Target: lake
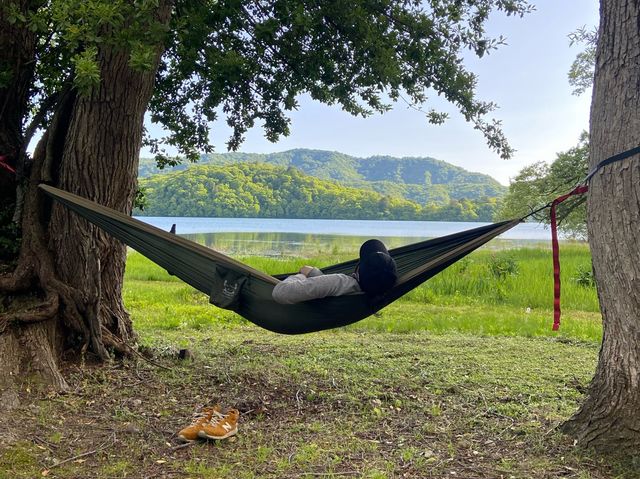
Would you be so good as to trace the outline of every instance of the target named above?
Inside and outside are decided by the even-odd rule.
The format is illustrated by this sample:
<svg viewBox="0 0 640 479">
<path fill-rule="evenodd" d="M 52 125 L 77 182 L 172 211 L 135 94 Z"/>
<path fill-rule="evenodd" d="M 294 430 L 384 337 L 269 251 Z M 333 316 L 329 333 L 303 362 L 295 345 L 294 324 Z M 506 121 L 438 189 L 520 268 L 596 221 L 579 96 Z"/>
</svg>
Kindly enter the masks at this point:
<svg viewBox="0 0 640 479">
<path fill-rule="evenodd" d="M 191 240 L 231 255 L 302 256 L 326 253 L 354 252 L 364 240 L 374 237 L 382 239 L 389 247 L 396 247 L 430 238 L 446 235 L 488 224 L 472 222 L 406 221 L 287 219 L 226 218 L 169 217 L 138 217 L 138 219 L 168 231 L 174 223 L 177 233 Z M 550 231 L 538 223 L 522 223 L 491 242 L 484 248 L 501 249 L 527 245 L 539 245 L 550 246 Z"/>
</svg>

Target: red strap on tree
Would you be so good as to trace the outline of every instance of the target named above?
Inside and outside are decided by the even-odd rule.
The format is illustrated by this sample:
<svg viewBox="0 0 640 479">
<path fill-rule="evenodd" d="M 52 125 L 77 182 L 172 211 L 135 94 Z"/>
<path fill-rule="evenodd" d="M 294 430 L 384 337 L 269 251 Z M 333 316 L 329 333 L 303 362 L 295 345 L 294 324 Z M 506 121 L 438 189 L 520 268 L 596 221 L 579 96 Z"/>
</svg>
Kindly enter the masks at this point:
<svg viewBox="0 0 640 479">
<path fill-rule="evenodd" d="M 570 192 L 557 198 L 552 202 L 550 210 L 552 241 L 553 271 L 554 269 L 554 317 L 553 330 L 558 331 L 560 324 L 561 307 L 560 309 L 560 274 L 559 251 L 557 228 L 556 206 L 572 196 L 586 193 L 589 190 L 587 185 L 579 186 Z"/>
<path fill-rule="evenodd" d="M 0 155 L 0 167 L 1 167 L 14 174 L 16 173 L 15 169 L 10 166 L 7 162 L 7 161 L 9 157 L 5 155 Z"/>
</svg>

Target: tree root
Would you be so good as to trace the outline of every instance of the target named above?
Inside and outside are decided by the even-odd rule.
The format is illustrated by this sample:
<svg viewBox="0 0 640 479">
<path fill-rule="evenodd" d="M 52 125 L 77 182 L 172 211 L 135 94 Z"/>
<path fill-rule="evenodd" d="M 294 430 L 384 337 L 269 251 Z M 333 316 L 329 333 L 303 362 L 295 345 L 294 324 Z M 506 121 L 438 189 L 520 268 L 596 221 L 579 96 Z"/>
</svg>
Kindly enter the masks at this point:
<svg viewBox="0 0 640 479">
<path fill-rule="evenodd" d="M 0 276 L 0 292 L 7 293 L 15 293 L 21 291 L 27 290 L 30 286 L 34 278 L 33 265 L 25 261 L 19 261 L 17 266 L 13 272 Z"/>
<path fill-rule="evenodd" d="M 87 278 L 96 278 L 88 289 L 89 300 L 86 303 L 86 312 L 85 316 L 88 323 L 89 339 L 93 350 L 104 362 L 108 359 L 109 355 L 104 345 L 101 325 L 99 315 L 102 291 L 100 277 L 100 263 L 97 249 L 95 245 L 87 265 Z"/>
<path fill-rule="evenodd" d="M 136 356 L 153 365 L 159 368 L 171 371 L 173 369 L 162 365 L 146 357 L 134 348 L 122 341 L 114 335 L 106 328 L 102 328 L 103 336 L 105 345 L 112 348 L 120 354 L 126 357 Z"/>
<path fill-rule="evenodd" d="M 49 293 L 44 302 L 30 309 L 16 313 L 0 315 L 0 334 L 3 333 L 7 326 L 11 323 L 33 323 L 53 319 L 57 314 L 59 307 L 59 298 L 57 294 Z"/>
<path fill-rule="evenodd" d="M 122 341 L 110 331 L 107 328 L 103 327 L 101 328 L 103 341 L 106 347 L 113 349 L 117 353 L 124 357 L 130 357 L 136 354 L 135 350 L 129 345 Z"/>
</svg>

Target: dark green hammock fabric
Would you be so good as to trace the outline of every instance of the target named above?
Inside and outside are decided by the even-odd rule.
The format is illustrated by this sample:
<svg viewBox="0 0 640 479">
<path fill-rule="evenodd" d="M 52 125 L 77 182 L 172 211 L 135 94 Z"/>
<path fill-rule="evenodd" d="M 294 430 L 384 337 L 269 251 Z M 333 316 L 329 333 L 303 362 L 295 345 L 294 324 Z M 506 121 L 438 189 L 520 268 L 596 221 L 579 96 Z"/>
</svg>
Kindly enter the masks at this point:
<svg viewBox="0 0 640 479">
<path fill-rule="evenodd" d="M 381 297 L 372 299 L 364 294 L 358 294 L 324 298 L 291 305 L 278 304 L 272 298 L 273 287 L 287 275 L 271 276 L 213 250 L 76 195 L 45 185 L 40 185 L 41 189 L 73 211 L 145 256 L 195 288 L 209 296 L 212 304 L 234 311 L 259 326 L 276 333 L 299 334 L 335 328 L 356 322 L 378 311 L 487 242 L 520 223 L 520 219 L 501 222 L 389 250 L 397 265 L 399 278 L 394 288 Z M 354 260 L 323 268 L 324 273 L 352 273 L 358 262 Z"/>
</svg>

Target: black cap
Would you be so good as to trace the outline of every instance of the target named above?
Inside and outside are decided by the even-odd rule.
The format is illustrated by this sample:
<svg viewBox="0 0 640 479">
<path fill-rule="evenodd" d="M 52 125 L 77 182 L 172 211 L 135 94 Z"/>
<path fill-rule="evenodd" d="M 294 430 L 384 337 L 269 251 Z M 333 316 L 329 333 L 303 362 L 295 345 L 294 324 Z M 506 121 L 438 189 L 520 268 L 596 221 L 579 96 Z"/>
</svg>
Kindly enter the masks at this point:
<svg viewBox="0 0 640 479">
<path fill-rule="evenodd" d="M 360 259 L 358 273 L 360 287 L 366 293 L 373 296 L 382 294 L 393 287 L 397 280 L 397 270 L 395 262 L 382 242 L 375 239 L 364 242 L 360 249 Z"/>
</svg>

